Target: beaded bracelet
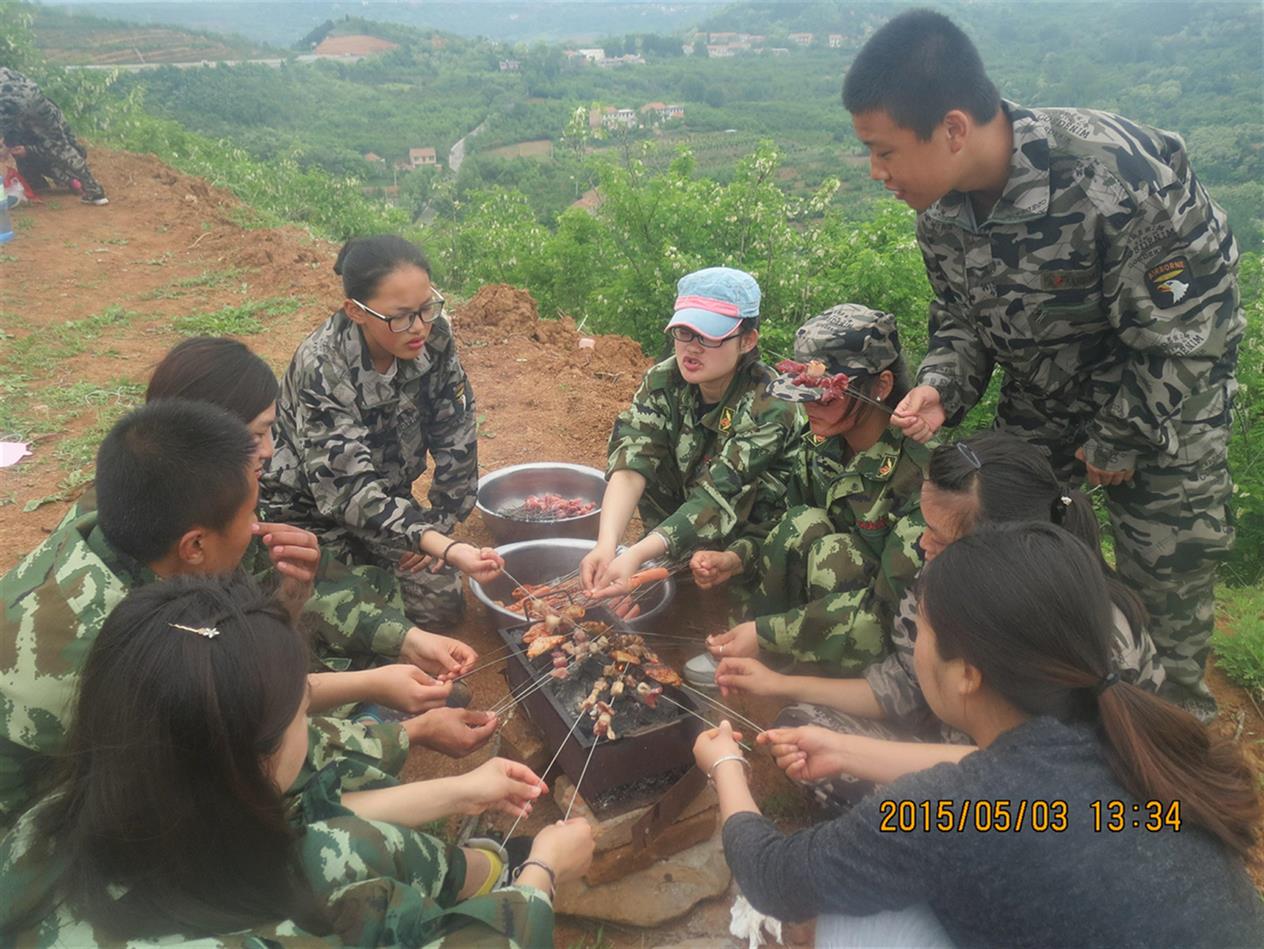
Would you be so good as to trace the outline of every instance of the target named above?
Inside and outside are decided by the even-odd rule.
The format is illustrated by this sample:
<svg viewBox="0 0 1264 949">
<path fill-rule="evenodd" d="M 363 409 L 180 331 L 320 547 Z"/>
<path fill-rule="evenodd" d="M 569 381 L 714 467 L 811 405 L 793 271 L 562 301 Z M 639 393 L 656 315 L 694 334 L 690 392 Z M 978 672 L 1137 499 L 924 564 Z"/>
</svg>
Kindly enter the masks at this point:
<svg viewBox="0 0 1264 949">
<path fill-rule="evenodd" d="M 440 557 L 441 561 L 445 564 L 448 564 L 448 554 L 453 547 L 466 542 L 458 540 L 452 540 L 446 547 Z"/>
</svg>

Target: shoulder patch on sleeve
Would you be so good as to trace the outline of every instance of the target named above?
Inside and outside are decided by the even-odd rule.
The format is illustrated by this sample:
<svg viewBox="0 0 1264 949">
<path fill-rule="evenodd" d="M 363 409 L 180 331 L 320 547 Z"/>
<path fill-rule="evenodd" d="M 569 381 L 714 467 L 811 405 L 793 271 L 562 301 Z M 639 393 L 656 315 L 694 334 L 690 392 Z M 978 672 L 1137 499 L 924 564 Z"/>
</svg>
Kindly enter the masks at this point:
<svg viewBox="0 0 1264 949">
<path fill-rule="evenodd" d="M 1190 284 L 1188 261 L 1182 256 L 1168 259 L 1146 271 L 1145 276 L 1145 283 L 1151 298 L 1158 307 L 1170 307 L 1182 301 L 1188 293 Z"/>
</svg>

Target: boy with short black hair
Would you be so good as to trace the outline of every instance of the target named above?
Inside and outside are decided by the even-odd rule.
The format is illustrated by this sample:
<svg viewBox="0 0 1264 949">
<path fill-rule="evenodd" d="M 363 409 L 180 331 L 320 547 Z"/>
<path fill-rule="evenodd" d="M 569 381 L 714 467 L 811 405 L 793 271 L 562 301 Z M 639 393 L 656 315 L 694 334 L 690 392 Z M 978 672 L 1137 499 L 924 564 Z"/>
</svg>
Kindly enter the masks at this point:
<svg viewBox="0 0 1264 949">
<path fill-rule="evenodd" d="M 957 424 L 985 391 L 996 364 L 1006 371 L 995 423 L 1047 449 L 1061 477 L 1080 476 L 1106 488 L 1119 572 L 1145 602 L 1167 678 L 1163 694 L 1209 720 L 1216 706 L 1202 679 L 1212 625 L 1215 564 L 1229 548 L 1233 534 L 1227 507 L 1232 488 L 1226 458 L 1236 354 L 1245 327 L 1235 272 L 1239 253 L 1222 210 L 1212 202 L 1189 166 L 1180 137 L 1108 113 L 1078 109 L 1027 109 L 998 98 L 971 41 L 946 16 L 915 9 L 890 20 L 867 41 L 845 79 L 843 97 L 858 137 L 870 151 L 871 175 L 919 213 L 917 231 L 932 288 L 929 349 L 914 388 L 895 411 L 893 422 L 922 442 L 945 424 Z"/>
<path fill-rule="evenodd" d="M 32 803 L 45 773 L 64 746 L 67 723 L 83 662 L 106 617 L 131 589 L 175 575 L 225 573 L 236 570 L 252 538 L 258 487 L 253 439 L 244 424 L 213 405 L 167 399 L 141 407 L 120 420 L 103 441 L 97 457 L 97 508 L 67 521 L 0 581 L 0 832 Z M 333 757 L 351 757 L 366 775 L 399 770 L 411 741 L 438 745 L 452 731 L 473 732 L 462 716 L 486 714 L 453 709 L 418 716 L 401 725 L 364 726 L 327 719 L 314 719 L 309 765 L 318 768 Z M 355 692 L 403 673 L 425 675 L 409 666 L 388 666 L 364 672 L 312 676 L 313 708 L 328 708 L 350 700 L 382 701 L 377 694 Z M 432 685 L 438 705 L 449 688 Z M 479 729 L 494 728 L 494 718 Z"/>
</svg>

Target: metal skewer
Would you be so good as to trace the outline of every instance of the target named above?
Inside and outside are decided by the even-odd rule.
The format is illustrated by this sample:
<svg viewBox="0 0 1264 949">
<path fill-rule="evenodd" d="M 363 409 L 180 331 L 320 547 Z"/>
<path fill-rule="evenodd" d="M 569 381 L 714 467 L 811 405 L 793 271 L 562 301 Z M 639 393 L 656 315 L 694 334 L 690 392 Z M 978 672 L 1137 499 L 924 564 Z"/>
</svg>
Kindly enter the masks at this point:
<svg viewBox="0 0 1264 949">
<path fill-rule="evenodd" d="M 767 730 L 746 716 L 686 682 L 682 682 L 682 687 L 702 698 L 719 710 L 751 726 L 758 733 L 762 733 Z"/>
<path fill-rule="evenodd" d="M 577 798 L 585 775 L 594 752 L 601 739 L 600 736 L 594 735 L 594 740 L 578 780 L 577 781 L 574 790 L 563 819 L 564 822 L 569 819 L 571 811 Z"/>
<path fill-rule="evenodd" d="M 692 715 L 705 723 L 711 728 L 718 728 L 717 724 L 685 705 L 676 701 L 664 692 L 659 695 L 659 699 L 665 699 L 672 704 Z M 747 751 L 752 751 L 751 747 L 742 741 L 737 741 L 738 744 Z"/>
</svg>

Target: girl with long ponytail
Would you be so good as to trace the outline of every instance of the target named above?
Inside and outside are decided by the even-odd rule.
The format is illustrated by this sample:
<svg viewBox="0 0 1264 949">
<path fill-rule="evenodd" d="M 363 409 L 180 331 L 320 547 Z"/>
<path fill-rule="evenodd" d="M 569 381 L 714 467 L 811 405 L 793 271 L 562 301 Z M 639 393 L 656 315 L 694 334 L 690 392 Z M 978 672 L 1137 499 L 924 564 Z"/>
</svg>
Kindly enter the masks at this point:
<svg viewBox="0 0 1264 949">
<path fill-rule="evenodd" d="M 1209 731 L 1191 715 L 1118 677 L 1112 658 L 1112 605 L 1097 554 L 1071 534 L 1049 523 L 987 526 L 953 543 L 925 567 L 919 582 L 915 665 L 927 701 L 937 718 L 969 735 L 977 749 L 960 761 L 907 775 L 863 799 L 843 816 L 785 838 L 760 814 L 748 790 L 740 749 L 727 722 L 697 739 L 694 757 L 718 789 L 726 855 L 742 891 L 756 908 L 786 921 L 817 916 L 817 945 L 1126 946 L 1264 946 L 1264 907 L 1242 865 L 1258 838 L 1261 810 L 1256 777 L 1234 744 Z M 759 736 L 793 777 L 817 778 L 837 768 L 835 755 L 806 729 L 775 729 Z"/>
</svg>

